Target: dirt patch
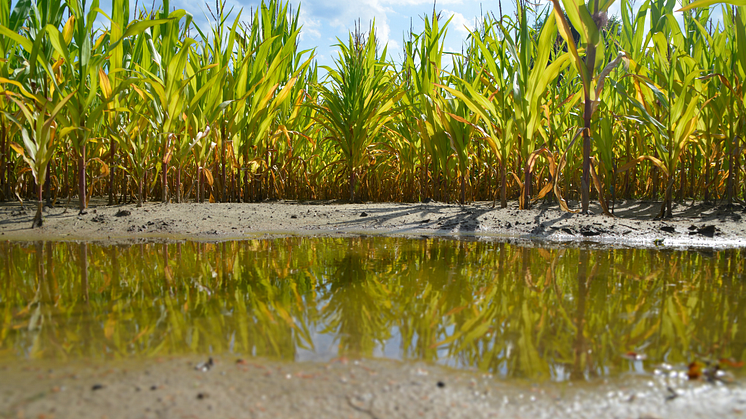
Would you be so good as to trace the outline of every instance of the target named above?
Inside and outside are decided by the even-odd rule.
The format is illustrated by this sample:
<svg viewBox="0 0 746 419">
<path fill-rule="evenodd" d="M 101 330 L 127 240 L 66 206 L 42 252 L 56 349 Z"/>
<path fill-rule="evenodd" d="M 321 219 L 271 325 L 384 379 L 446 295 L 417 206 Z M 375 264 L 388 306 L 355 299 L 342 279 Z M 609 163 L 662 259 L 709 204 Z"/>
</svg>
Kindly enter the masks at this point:
<svg viewBox="0 0 746 419">
<path fill-rule="evenodd" d="M 742 220 L 746 207 L 739 205 L 729 207 L 709 205 L 698 202 L 674 204 L 674 219 L 653 220 L 660 207 L 660 203 L 643 201 L 624 201 L 615 203 L 615 218 L 603 216 L 596 206 L 591 206 L 592 216 L 561 212 L 555 204 L 541 204 L 525 212 L 512 205 L 505 209 L 492 208 L 491 203 L 475 203 L 462 206 L 432 202 L 408 204 L 396 203 L 376 203 L 344 204 L 325 202 L 303 202 L 285 201 L 243 204 L 171 204 L 149 203 L 139 208 L 133 205 L 109 206 L 93 201 L 86 213 L 80 214 L 72 207 L 45 208 L 44 227 L 35 229 L 30 228 L 34 212 L 30 205 L 22 206 L 18 203 L 0 204 L 0 237 L 9 240 L 99 240 L 123 242 L 144 239 L 170 239 L 221 240 L 255 238 L 270 235 L 431 235 L 490 237 L 494 239 L 549 243 L 591 242 L 609 245 L 644 247 L 648 246 L 695 247 L 746 247 L 746 224 Z"/>
</svg>

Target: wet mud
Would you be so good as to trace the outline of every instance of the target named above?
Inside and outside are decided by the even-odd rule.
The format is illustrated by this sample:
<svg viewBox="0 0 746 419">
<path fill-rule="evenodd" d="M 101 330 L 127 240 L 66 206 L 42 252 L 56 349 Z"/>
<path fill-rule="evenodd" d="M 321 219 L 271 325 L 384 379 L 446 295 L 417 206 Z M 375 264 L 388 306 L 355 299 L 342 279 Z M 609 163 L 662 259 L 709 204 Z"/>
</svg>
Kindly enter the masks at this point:
<svg viewBox="0 0 746 419">
<path fill-rule="evenodd" d="M 34 211 L 33 206 L 14 203 L 0 204 L 0 240 L 81 240 L 125 242 L 142 239 L 179 240 L 228 240 L 268 236 L 305 235 L 439 235 L 459 237 L 479 236 L 502 240 L 548 243 L 588 242 L 616 246 L 647 247 L 746 247 L 746 206 L 739 204 L 729 206 L 690 202 L 674 204 L 674 217 L 670 219 L 655 219 L 661 203 L 641 201 L 621 201 L 614 205 L 614 217 L 604 216 L 598 206 L 591 206 L 591 216 L 563 212 L 554 204 L 538 204 L 529 210 L 519 210 L 514 204 L 504 209 L 492 207 L 492 203 L 475 203 L 464 205 L 436 203 L 358 203 L 276 201 L 272 202 L 241 204 L 174 204 L 146 203 L 142 208 L 131 205 L 109 206 L 94 201 L 84 213 L 64 205 L 45 209 L 44 224 L 41 228 L 30 229 Z"/>
</svg>

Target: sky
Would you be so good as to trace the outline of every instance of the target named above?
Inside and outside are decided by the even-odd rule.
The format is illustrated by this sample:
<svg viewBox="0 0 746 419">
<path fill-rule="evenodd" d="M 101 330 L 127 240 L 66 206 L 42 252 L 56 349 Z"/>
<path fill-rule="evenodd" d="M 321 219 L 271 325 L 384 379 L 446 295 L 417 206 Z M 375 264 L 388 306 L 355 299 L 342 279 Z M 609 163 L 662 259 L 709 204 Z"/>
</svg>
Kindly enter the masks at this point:
<svg viewBox="0 0 746 419">
<path fill-rule="evenodd" d="M 301 49 L 316 48 L 316 57 L 320 65 L 332 65 L 337 49 L 333 46 L 338 42 L 337 37 L 346 43 L 349 31 L 353 29 L 359 18 L 366 31 L 371 21 L 375 20 L 376 34 L 380 42 L 387 43 L 389 55 L 397 62 L 401 61 L 401 50 L 405 34 L 409 34 L 410 24 L 417 33 L 424 29 L 423 17 L 433 11 L 433 0 L 307 0 L 302 2 L 294 0 L 290 2 L 295 10 L 300 5 L 300 21 L 303 26 L 300 44 Z M 469 29 L 474 27 L 476 18 L 481 15 L 481 11 L 498 13 L 498 4 L 495 0 L 483 3 L 478 0 L 438 0 L 435 8 L 445 17 L 452 17 L 445 44 L 445 50 L 460 52 Z M 197 24 L 207 24 L 205 3 L 187 0 L 171 0 L 171 6 L 184 9 L 192 13 Z M 250 8 L 258 6 L 259 0 L 228 0 L 228 6 L 243 7 L 246 15 Z M 506 0 L 503 5 L 503 13 L 513 13 L 515 7 L 511 0 Z"/>
<path fill-rule="evenodd" d="M 349 32 L 360 18 L 364 30 L 368 28 L 370 22 L 375 20 L 376 34 L 379 40 L 388 44 L 388 51 L 391 59 L 398 63 L 402 61 L 401 49 L 405 35 L 409 33 L 411 26 L 416 34 L 424 29 L 423 17 L 431 13 L 434 5 L 432 0 L 306 0 L 302 2 L 298 0 L 289 1 L 295 11 L 300 5 L 300 19 L 302 26 L 300 45 L 301 49 L 314 49 L 318 64 L 332 66 L 338 51 L 334 46 L 338 42 L 337 37 L 346 43 Z M 473 29 L 479 16 L 489 13 L 499 14 L 500 1 L 464 0 L 437 0 L 435 8 L 443 17 L 452 18 L 444 46 L 446 51 L 460 52 L 470 29 Z M 203 28 L 208 26 L 210 15 L 203 0 L 170 0 L 171 8 L 184 9 L 192 14 L 196 24 Z M 248 20 L 251 7 L 256 9 L 261 0 L 226 0 L 226 11 L 233 7 L 236 15 L 239 9 L 244 8 L 243 16 Z M 515 14 L 515 0 L 501 0 L 503 14 Z M 149 8 L 154 3 L 156 8 L 160 7 L 162 0 L 139 0 L 140 8 L 144 4 Z M 620 2 L 616 0 L 609 10 L 609 15 L 620 15 Z M 100 7 L 108 14 L 111 10 L 111 0 L 100 0 Z M 134 2 L 131 0 L 131 13 L 134 14 Z M 547 0 L 537 0 L 548 7 Z M 638 0 L 636 10 L 643 0 Z M 216 0 L 209 0 L 212 7 Z"/>
<path fill-rule="evenodd" d="M 423 17 L 432 13 L 433 7 L 446 18 L 451 18 L 444 46 L 446 51 L 461 52 L 466 38 L 480 16 L 489 13 L 499 14 L 500 2 L 504 14 L 515 14 L 515 0 L 437 0 L 436 4 L 429 0 L 290 0 L 294 11 L 300 5 L 300 20 L 303 27 L 300 38 L 300 49 L 315 49 L 318 64 L 332 66 L 338 51 L 334 46 L 340 38 L 345 43 L 350 32 L 359 18 L 364 29 L 368 28 L 370 22 L 375 20 L 376 34 L 379 40 L 388 44 L 388 51 L 391 59 L 398 63 L 402 61 L 402 46 L 405 35 L 409 33 L 411 26 L 416 34 L 424 29 Z M 207 25 L 209 13 L 203 0 L 170 0 L 171 7 L 185 9 L 193 15 L 196 23 L 202 27 Z M 234 6 L 236 13 L 240 8 L 244 9 L 243 15 L 247 16 L 253 6 L 255 10 L 262 0 L 227 0 L 227 10 Z M 615 1 L 609 11 L 610 15 L 620 15 L 621 1 Z M 548 0 L 538 0 L 540 10 L 551 5 Z M 636 0 L 637 6 L 633 8 L 638 9 L 643 0 Z M 144 0 L 149 7 L 153 0 Z M 100 0 L 105 11 L 104 3 L 111 0 Z M 155 0 L 156 7 L 163 0 Z M 216 0 L 210 0 L 211 6 Z"/>
</svg>

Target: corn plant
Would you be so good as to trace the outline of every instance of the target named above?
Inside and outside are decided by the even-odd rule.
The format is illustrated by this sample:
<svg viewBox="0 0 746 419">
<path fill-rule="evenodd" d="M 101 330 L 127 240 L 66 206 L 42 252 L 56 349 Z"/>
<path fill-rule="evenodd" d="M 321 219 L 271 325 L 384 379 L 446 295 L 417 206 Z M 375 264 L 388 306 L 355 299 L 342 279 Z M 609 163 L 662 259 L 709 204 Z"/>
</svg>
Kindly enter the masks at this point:
<svg viewBox="0 0 746 419">
<path fill-rule="evenodd" d="M 521 2 L 516 16 L 486 14 L 461 53 L 445 53 L 444 42 L 449 22 L 434 11 L 423 18 L 424 31 L 405 36 L 402 63 L 390 62 L 386 50 L 375 52 L 375 23 L 367 37 L 357 31 L 339 45 L 342 53 L 320 81 L 312 51 L 299 51 L 300 13 L 282 0 L 265 1 L 246 20 L 218 0 L 209 27 L 198 28 L 184 10 L 171 10 L 168 2 L 154 9 L 140 8 L 131 21 L 128 2 L 115 0 L 109 19 L 94 0 L 24 0 L 0 5 L 0 76 L 4 95 L 17 99 L 0 102 L 0 189 L 3 199 L 38 195 L 19 150 L 29 157 L 21 132 L 34 133 L 19 104 L 46 121 L 61 99 L 73 94 L 58 114 L 44 189 L 79 199 L 82 210 L 90 197 L 108 193 L 111 204 L 130 193 L 126 173 L 141 183 L 152 174 L 142 192 L 157 190 L 160 200 L 252 201 L 267 198 L 409 200 L 491 199 L 505 207 L 514 198 L 522 209 L 553 191 L 562 210 L 572 210 L 563 195 L 580 201 L 580 210 L 586 212 L 592 192 L 597 194 L 605 213 L 616 197 L 663 199 L 662 216 L 670 216 L 675 199 L 693 198 L 738 200 L 744 195 L 744 150 L 740 136 L 746 125 L 746 109 L 743 105 L 746 55 L 743 9 L 724 5 L 722 22 L 704 8 L 718 2 L 701 0 L 685 6 L 682 24 L 675 19 L 672 0 L 646 0 L 635 10 L 629 0 L 622 0 L 619 26 L 605 24 L 612 0 L 552 1 L 551 10 L 535 11 Z"/>
<path fill-rule="evenodd" d="M 583 143 L 583 172 L 581 180 L 581 211 L 587 214 L 589 205 L 589 196 L 591 171 L 595 177 L 595 171 L 591 166 L 591 122 L 594 112 L 598 106 L 599 99 L 606 77 L 614 67 L 620 63 L 624 55 L 622 54 L 604 66 L 605 50 L 601 29 L 606 25 L 608 9 L 613 4 L 613 0 L 591 0 L 587 3 L 577 3 L 569 1 L 564 1 L 565 7 L 563 11 L 558 0 L 552 0 L 560 31 L 568 46 L 569 52 L 576 69 L 580 75 L 583 89 L 583 119 L 584 125 L 582 133 Z M 565 19 L 564 12 L 568 14 L 569 20 L 580 33 L 581 41 L 585 54 L 582 58 L 567 19 Z M 608 212 L 602 199 L 602 205 L 604 212 Z M 601 72 L 596 73 L 596 68 L 602 68 Z M 597 184 L 597 188 L 600 194 L 602 190 Z M 560 170 L 563 168 L 560 162 Z"/>
<path fill-rule="evenodd" d="M 387 48 L 379 54 L 377 50 L 377 42 L 374 33 L 370 32 L 366 38 L 359 30 L 349 36 L 348 42 L 337 44 L 341 51 L 336 61 L 336 69 L 327 68 L 331 86 L 321 85 L 319 91 L 321 102 L 316 108 L 317 115 L 314 119 L 327 130 L 326 140 L 333 144 L 339 152 L 339 158 L 329 165 L 341 165 L 349 180 L 349 200 L 354 203 L 355 193 L 355 184 L 372 145 L 381 131 L 384 130 L 396 111 L 395 104 L 402 94 L 389 87 L 392 76 L 388 71 L 389 64 L 385 60 Z"/>
<path fill-rule="evenodd" d="M 25 91 L 26 97 L 18 97 L 10 92 L 5 92 L 5 97 L 17 105 L 20 114 L 23 118 L 16 118 L 10 115 L 6 115 L 19 126 L 23 142 L 23 148 L 12 142 L 11 147 L 20 154 L 29 166 L 36 181 L 38 202 L 37 211 L 32 222 L 32 227 L 41 227 L 43 223 L 42 216 L 43 203 L 42 198 L 42 189 L 47 176 L 47 167 L 54 154 L 54 143 L 57 132 L 58 125 L 56 121 L 58 114 L 73 97 L 73 93 L 57 101 L 52 101 L 40 95 L 33 95 Z"/>
<path fill-rule="evenodd" d="M 10 199 L 10 177 L 9 164 L 11 141 L 11 122 L 6 116 L 6 112 L 11 111 L 10 106 L 12 102 L 8 101 L 4 101 L 0 106 L 0 192 L 5 200 Z M 9 2 L 3 2 L 0 6 L 0 27 L 7 28 L 8 32 L 15 34 L 19 32 L 23 23 L 31 8 L 31 0 L 18 1 L 11 12 Z M 17 40 L 13 37 L 6 34 L 0 41 L 0 72 L 0 79 L 9 80 L 13 75 L 12 61 L 8 59 L 14 54 L 19 46 Z"/>
</svg>

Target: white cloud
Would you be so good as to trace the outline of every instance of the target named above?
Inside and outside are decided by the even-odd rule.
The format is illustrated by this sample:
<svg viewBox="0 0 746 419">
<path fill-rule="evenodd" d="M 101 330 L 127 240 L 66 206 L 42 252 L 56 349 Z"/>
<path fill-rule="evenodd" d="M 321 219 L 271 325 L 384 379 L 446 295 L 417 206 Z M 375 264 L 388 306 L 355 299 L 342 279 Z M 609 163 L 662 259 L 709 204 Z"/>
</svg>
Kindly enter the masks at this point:
<svg viewBox="0 0 746 419">
<path fill-rule="evenodd" d="M 299 20 L 302 27 L 301 31 L 299 35 L 301 40 L 312 39 L 321 39 L 321 31 L 320 31 L 323 27 L 320 19 L 313 19 L 303 7 L 300 10 Z"/>
<path fill-rule="evenodd" d="M 468 35 L 469 31 L 473 31 L 475 27 L 475 23 L 474 18 L 470 21 L 467 19 L 460 13 L 443 9 L 442 12 L 447 18 L 451 18 L 451 22 L 449 25 L 450 28 L 453 28 L 457 31 L 463 36 Z"/>
<path fill-rule="evenodd" d="M 397 53 L 401 52 L 402 47 L 401 46 L 398 42 L 392 39 L 391 38 L 388 42 L 388 54 L 394 57 Z"/>
</svg>

